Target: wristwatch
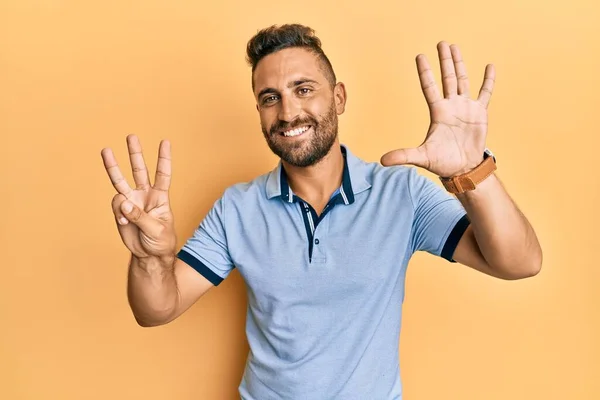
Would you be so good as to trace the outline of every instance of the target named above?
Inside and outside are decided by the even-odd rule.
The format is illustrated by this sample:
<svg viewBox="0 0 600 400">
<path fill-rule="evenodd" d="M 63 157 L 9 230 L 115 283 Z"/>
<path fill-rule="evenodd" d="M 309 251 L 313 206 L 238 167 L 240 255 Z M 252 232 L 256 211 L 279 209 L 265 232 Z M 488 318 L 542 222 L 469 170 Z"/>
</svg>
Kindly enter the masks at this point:
<svg viewBox="0 0 600 400">
<path fill-rule="evenodd" d="M 440 177 L 441 182 L 447 191 L 454 194 L 458 194 L 475 189 L 477 185 L 491 175 L 497 168 L 495 155 L 490 150 L 486 148 L 484 152 L 483 161 L 476 167 L 470 171 L 463 174 L 451 177 Z"/>
</svg>

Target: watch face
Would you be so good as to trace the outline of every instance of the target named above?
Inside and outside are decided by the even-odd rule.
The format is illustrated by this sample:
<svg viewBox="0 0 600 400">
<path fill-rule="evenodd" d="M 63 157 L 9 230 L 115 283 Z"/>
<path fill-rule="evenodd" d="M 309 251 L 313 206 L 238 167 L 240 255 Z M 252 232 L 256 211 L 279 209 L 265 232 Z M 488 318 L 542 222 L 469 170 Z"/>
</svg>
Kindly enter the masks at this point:
<svg viewBox="0 0 600 400">
<path fill-rule="evenodd" d="M 493 153 L 487 148 L 484 151 L 484 160 L 489 157 L 492 157 L 495 163 L 496 161 L 496 159 Z"/>
</svg>

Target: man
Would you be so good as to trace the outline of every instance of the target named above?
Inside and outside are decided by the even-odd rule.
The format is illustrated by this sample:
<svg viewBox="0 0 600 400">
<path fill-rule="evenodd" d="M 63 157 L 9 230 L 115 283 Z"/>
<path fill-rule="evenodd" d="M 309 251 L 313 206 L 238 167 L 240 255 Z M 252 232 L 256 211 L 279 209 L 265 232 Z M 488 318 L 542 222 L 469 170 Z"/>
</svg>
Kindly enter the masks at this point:
<svg viewBox="0 0 600 400">
<path fill-rule="evenodd" d="M 533 229 L 509 197 L 495 174 L 495 158 L 486 150 L 487 110 L 494 82 L 494 68 L 489 64 L 477 99 L 471 99 L 468 80 L 458 47 L 440 41 L 438 47 L 444 92 L 438 90 L 426 57 L 417 55 L 417 70 L 432 119 L 424 142 L 416 148 L 395 150 L 382 156 L 381 165 L 362 161 L 338 141 L 338 116 L 344 112 L 347 88 L 337 78 L 312 29 L 299 25 L 287 25 L 263 29 L 248 42 L 247 57 L 252 67 L 252 86 L 264 136 L 270 149 L 282 159 L 276 168 L 250 182 L 230 186 L 216 202 L 190 239 L 176 253 L 176 237 L 168 195 L 171 173 L 169 141 L 161 142 L 155 182 L 151 185 L 137 137 L 127 137 L 136 188 L 131 188 L 125 181 L 109 148 L 102 151 L 105 166 L 118 193 L 111 202 L 121 238 L 132 254 L 129 270 L 128 297 L 137 322 L 144 327 L 165 324 L 177 318 L 208 290 L 226 278 L 236 266 L 248 288 L 247 333 L 250 352 L 239 391 L 242 399 L 399 399 L 403 396 L 397 355 L 406 266 L 415 251 L 425 251 L 502 279 L 518 279 L 536 275 L 541 268 L 542 252 Z M 406 164 L 420 166 L 441 177 L 443 185 L 436 184 Z"/>
</svg>

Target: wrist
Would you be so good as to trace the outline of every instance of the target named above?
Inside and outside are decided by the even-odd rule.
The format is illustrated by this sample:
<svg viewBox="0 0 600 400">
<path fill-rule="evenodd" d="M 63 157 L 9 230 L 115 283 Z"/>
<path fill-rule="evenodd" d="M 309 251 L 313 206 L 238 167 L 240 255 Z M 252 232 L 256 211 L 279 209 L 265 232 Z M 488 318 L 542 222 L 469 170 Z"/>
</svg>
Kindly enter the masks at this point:
<svg viewBox="0 0 600 400">
<path fill-rule="evenodd" d="M 473 164 L 468 165 L 461 169 L 456 172 L 450 176 L 448 177 L 442 177 L 445 178 L 450 179 L 458 176 L 465 175 L 476 169 L 485 159 L 482 157 L 481 159 L 477 160 L 477 162 Z"/>
<path fill-rule="evenodd" d="M 475 190 L 477 186 L 495 172 L 497 168 L 495 156 L 486 148 L 481 162 L 476 166 L 449 177 L 440 177 L 440 180 L 448 192 L 455 194 L 461 194 L 470 191 Z"/>
<path fill-rule="evenodd" d="M 176 254 L 172 253 L 174 254 L 169 254 L 153 256 L 148 256 L 140 257 L 133 255 L 134 263 L 137 267 L 150 274 L 158 272 L 162 273 L 173 270 L 176 258 Z"/>
</svg>

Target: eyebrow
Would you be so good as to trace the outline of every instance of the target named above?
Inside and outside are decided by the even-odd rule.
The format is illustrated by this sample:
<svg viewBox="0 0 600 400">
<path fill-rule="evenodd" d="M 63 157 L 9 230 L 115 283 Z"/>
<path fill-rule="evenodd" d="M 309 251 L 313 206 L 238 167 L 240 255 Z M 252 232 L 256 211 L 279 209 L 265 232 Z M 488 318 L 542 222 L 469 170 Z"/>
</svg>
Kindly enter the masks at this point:
<svg viewBox="0 0 600 400">
<path fill-rule="evenodd" d="M 295 87 L 307 83 L 319 84 L 320 83 L 312 79 L 306 78 L 300 78 L 296 80 L 291 82 L 286 86 L 289 88 Z M 268 93 L 278 93 L 277 89 L 271 88 L 266 88 L 261 90 L 258 94 L 258 98 L 259 98 Z"/>
</svg>

